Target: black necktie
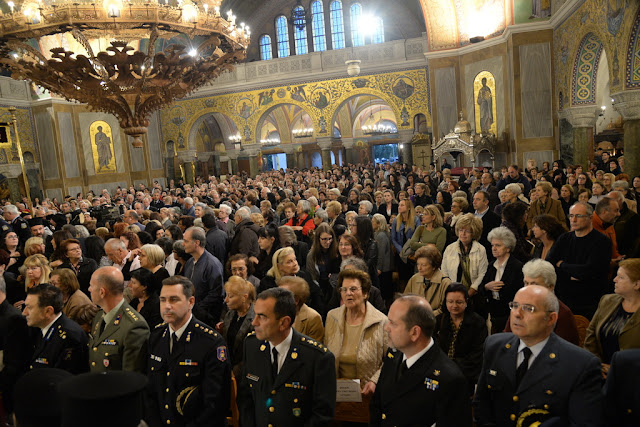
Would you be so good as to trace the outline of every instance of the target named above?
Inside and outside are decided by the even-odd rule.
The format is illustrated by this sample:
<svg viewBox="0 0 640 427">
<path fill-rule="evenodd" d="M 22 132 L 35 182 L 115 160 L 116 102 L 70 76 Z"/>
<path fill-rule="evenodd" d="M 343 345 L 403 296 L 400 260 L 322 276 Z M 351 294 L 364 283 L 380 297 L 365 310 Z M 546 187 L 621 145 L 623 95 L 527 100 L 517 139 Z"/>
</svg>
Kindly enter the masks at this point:
<svg viewBox="0 0 640 427">
<path fill-rule="evenodd" d="M 178 340 L 177 334 L 174 332 L 172 335 L 172 340 L 173 344 L 172 345 L 172 349 L 171 353 L 176 350 L 177 346 L 179 341 Z"/>
<path fill-rule="evenodd" d="M 516 372 L 516 387 L 520 384 L 522 379 L 528 370 L 529 360 L 532 354 L 531 350 L 526 346 L 522 351 L 523 356 L 523 360 L 521 364 L 517 367 Z"/>
<path fill-rule="evenodd" d="M 274 381 L 277 376 L 278 372 L 278 353 L 277 349 L 273 346 L 272 353 L 272 358 L 273 356 L 272 363 L 272 377 Z"/>
<path fill-rule="evenodd" d="M 99 332 L 98 336 L 102 335 L 106 326 L 106 324 L 104 318 L 101 321 Z"/>
<path fill-rule="evenodd" d="M 399 380 L 408 369 L 408 367 L 405 359 L 401 364 L 398 371 L 397 380 Z"/>
</svg>

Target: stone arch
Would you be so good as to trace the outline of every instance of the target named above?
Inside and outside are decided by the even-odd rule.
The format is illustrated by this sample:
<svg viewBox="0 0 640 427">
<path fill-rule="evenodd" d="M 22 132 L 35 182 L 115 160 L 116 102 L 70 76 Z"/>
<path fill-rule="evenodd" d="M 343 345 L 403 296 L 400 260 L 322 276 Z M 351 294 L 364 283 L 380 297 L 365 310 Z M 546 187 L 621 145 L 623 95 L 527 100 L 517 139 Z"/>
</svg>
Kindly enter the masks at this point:
<svg viewBox="0 0 640 427">
<path fill-rule="evenodd" d="M 216 120 L 224 137 L 224 144 L 227 149 L 233 149 L 233 147 L 229 140 L 229 136 L 236 134 L 239 132 L 238 124 L 230 117 L 227 114 L 213 110 L 205 110 L 199 115 L 191 120 L 190 121 L 187 127 L 188 131 L 188 142 L 187 146 L 189 150 L 196 150 L 196 138 L 198 129 L 207 118 L 211 116 Z"/>
<path fill-rule="evenodd" d="M 574 62 L 571 93 L 571 102 L 573 106 L 588 105 L 595 105 L 596 99 L 596 84 L 598 68 L 600 60 L 600 56 L 604 48 L 603 44 L 598 36 L 591 31 L 583 37 L 579 45 Z"/>
<path fill-rule="evenodd" d="M 258 142 L 260 138 L 260 133 L 265 121 L 269 116 L 272 113 L 276 110 L 288 106 L 300 108 L 296 111 L 290 122 L 288 123 L 289 127 L 285 133 L 276 126 L 282 142 L 286 141 L 291 142 L 291 130 L 293 129 L 292 125 L 305 114 L 309 117 L 311 127 L 315 130 L 317 130 L 317 124 L 314 120 L 313 113 L 309 111 L 307 106 L 305 104 L 293 101 L 295 102 L 280 102 L 267 108 L 266 110 L 262 111 L 260 117 L 258 118 L 254 132 L 256 142 Z M 284 134 L 287 138 L 282 138 Z"/>
<path fill-rule="evenodd" d="M 363 97 L 365 98 L 373 98 L 379 100 L 375 105 L 380 105 L 380 101 L 389 108 L 395 118 L 396 125 L 399 129 L 401 121 L 401 112 L 397 110 L 389 95 L 378 91 L 369 89 L 368 90 L 353 92 L 355 91 L 349 92 L 349 96 L 341 100 L 336 106 L 331 117 L 330 123 L 332 128 L 334 124 L 338 119 L 339 112 L 345 107 L 345 105 L 355 98 Z M 366 102 L 364 102 L 351 118 L 351 132 L 353 132 L 354 123 L 356 118 L 361 115 L 363 110 L 366 109 Z M 344 130 L 340 129 L 343 136 L 345 136 Z"/>
<path fill-rule="evenodd" d="M 630 38 L 627 53 L 627 58 L 625 62 L 625 89 L 636 89 L 640 88 L 640 9 L 638 9 L 630 34 Z"/>
</svg>

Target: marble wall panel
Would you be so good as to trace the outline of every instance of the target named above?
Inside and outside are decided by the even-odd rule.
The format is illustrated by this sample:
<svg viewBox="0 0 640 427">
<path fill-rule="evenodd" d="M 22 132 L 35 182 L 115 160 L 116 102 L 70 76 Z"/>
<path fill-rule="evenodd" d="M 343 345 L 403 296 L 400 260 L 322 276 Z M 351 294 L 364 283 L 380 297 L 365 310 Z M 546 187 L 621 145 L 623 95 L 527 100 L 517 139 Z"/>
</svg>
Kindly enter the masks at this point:
<svg viewBox="0 0 640 427">
<path fill-rule="evenodd" d="M 123 188 L 128 188 L 127 182 L 121 181 L 123 182 L 113 182 L 97 184 L 89 185 L 89 189 L 95 193 L 93 194 L 100 194 L 103 189 L 108 189 L 109 193 L 113 194 L 117 188 L 119 186 Z"/>
<path fill-rule="evenodd" d="M 51 113 L 51 109 L 49 108 L 45 111 L 39 112 L 35 114 L 35 122 L 40 152 L 43 161 L 41 163 L 43 174 L 43 179 L 55 179 L 60 178 L 56 157 L 57 157 Z"/>
<path fill-rule="evenodd" d="M 73 186 L 68 188 L 68 193 L 66 194 L 70 195 L 75 198 L 78 193 L 82 192 L 82 186 Z"/>
<path fill-rule="evenodd" d="M 161 142 L 160 130 L 159 115 L 158 113 L 154 113 L 150 118 L 150 124 L 148 128 L 148 144 L 149 156 L 151 165 L 151 169 L 163 169 L 162 152 L 160 144 Z"/>
<path fill-rule="evenodd" d="M 144 171 L 146 169 L 145 165 L 144 156 L 144 151 L 145 147 L 141 148 L 135 148 L 130 144 L 131 138 L 127 137 L 125 138 L 129 141 L 131 164 L 131 171 L 136 172 Z"/>
<path fill-rule="evenodd" d="M 57 198 L 58 202 L 59 202 L 64 199 L 63 198 L 63 192 L 61 188 L 52 188 L 54 189 L 49 189 L 45 190 L 46 197 L 50 199 Z"/>
<path fill-rule="evenodd" d="M 523 45 L 519 47 L 520 55 L 520 74 L 522 134 L 524 138 L 540 138 L 553 136 L 552 101 L 551 51 L 550 43 L 536 43 L 538 44 Z"/>
<path fill-rule="evenodd" d="M 447 134 L 454 127 L 458 120 L 458 110 L 456 92 L 456 81 L 455 70 L 452 66 L 447 68 L 439 68 L 435 70 L 436 101 L 438 125 L 438 135 L 434 135 L 434 139 L 439 139 L 443 134 Z"/>
<path fill-rule="evenodd" d="M 57 112 L 57 117 L 59 128 L 59 138 L 63 148 L 62 152 L 65 170 L 64 173 L 67 178 L 74 178 L 80 176 L 77 153 L 74 132 L 74 128 L 72 114 L 69 112 Z"/>
</svg>

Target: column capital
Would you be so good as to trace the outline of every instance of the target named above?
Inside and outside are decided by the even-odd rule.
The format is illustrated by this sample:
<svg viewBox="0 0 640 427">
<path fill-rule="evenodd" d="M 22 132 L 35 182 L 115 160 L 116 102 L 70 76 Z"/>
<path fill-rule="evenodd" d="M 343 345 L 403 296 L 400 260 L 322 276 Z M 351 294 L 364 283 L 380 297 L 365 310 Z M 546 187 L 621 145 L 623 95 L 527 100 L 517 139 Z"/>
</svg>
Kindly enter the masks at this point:
<svg viewBox="0 0 640 427">
<path fill-rule="evenodd" d="M 398 132 L 398 136 L 401 142 L 410 142 L 413 137 L 414 133 L 414 129 L 399 129 Z"/>
<path fill-rule="evenodd" d="M 591 106 L 573 107 L 562 110 L 562 116 L 568 120 L 571 125 L 575 128 L 586 128 L 595 126 L 598 115 L 600 108 L 592 105 Z"/>
<path fill-rule="evenodd" d="M 333 142 L 333 138 L 331 137 L 322 137 L 317 139 L 316 143 L 321 150 L 330 150 L 332 146 Z"/>
<path fill-rule="evenodd" d="M 227 157 L 232 160 L 236 160 L 238 158 L 239 154 L 240 151 L 238 150 L 232 149 L 234 150 L 227 150 L 226 153 Z"/>
<path fill-rule="evenodd" d="M 351 149 L 352 148 L 356 145 L 355 144 L 354 138 L 342 138 L 342 146 L 347 149 Z"/>
<path fill-rule="evenodd" d="M 5 165 L 0 165 L 0 173 L 4 175 L 5 177 L 10 178 L 16 178 L 20 175 L 22 174 L 22 169 L 20 164 L 3 164 Z"/>
<path fill-rule="evenodd" d="M 613 108 L 621 114 L 624 120 L 640 120 L 640 90 L 634 90 L 632 91 L 625 91 L 613 94 L 611 94 L 611 97 L 614 101 Z"/>
<path fill-rule="evenodd" d="M 177 153 L 177 157 L 182 161 L 185 163 L 190 162 L 192 162 L 196 160 L 196 151 L 194 150 L 186 150 L 184 151 L 180 151 Z"/>
<path fill-rule="evenodd" d="M 248 157 L 255 157 L 259 155 L 262 149 L 262 145 L 260 144 L 252 144 L 250 145 L 246 145 L 242 148 L 244 148 L 243 152 L 244 151 Z"/>
<path fill-rule="evenodd" d="M 294 154 L 300 147 L 300 145 L 296 144 L 281 144 L 280 147 L 284 152 L 286 154 Z"/>
</svg>

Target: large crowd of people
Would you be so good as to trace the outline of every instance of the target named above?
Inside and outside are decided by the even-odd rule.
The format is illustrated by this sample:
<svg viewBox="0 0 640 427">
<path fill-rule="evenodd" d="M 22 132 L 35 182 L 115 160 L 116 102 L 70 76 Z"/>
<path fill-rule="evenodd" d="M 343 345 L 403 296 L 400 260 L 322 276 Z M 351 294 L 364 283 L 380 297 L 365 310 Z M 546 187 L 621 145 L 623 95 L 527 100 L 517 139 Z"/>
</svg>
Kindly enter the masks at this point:
<svg viewBox="0 0 640 427">
<path fill-rule="evenodd" d="M 637 212 L 640 178 L 624 174 L 624 160 L 599 151 L 590 165 L 543 164 L 511 165 L 500 170 L 463 168 L 455 176 L 446 161 L 425 170 L 404 164 L 334 166 L 329 170 L 285 170 L 198 179 L 193 185 L 177 182 L 109 191 L 3 205 L 0 230 L 0 426 L 58 426 L 78 398 L 75 383 L 108 389 L 94 399 L 122 398 L 124 393 L 142 395 L 143 407 L 130 414 L 150 425 L 222 425 L 238 406 L 240 425 L 328 425 L 332 423 L 368 423 L 372 425 L 527 425 L 540 420 L 566 425 L 640 425 L 640 401 L 617 398 L 636 389 L 631 372 L 640 373 L 640 311 L 640 218 Z M 43 381 L 36 371 L 58 386 L 43 389 L 41 401 L 61 401 L 44 411 L 25 410 L 25 391 Z M 97 373 L 132 372 L 130 377 L 113 376 L 123 387 L 107 387 Z"/>
</svg>

